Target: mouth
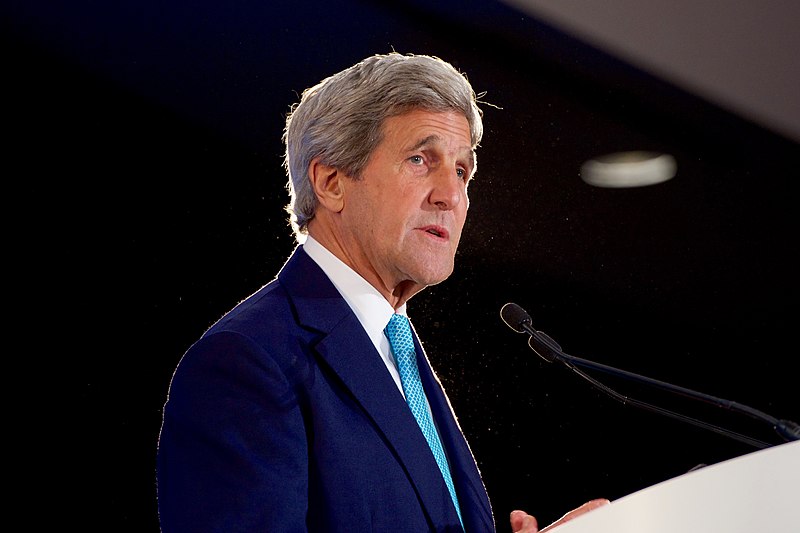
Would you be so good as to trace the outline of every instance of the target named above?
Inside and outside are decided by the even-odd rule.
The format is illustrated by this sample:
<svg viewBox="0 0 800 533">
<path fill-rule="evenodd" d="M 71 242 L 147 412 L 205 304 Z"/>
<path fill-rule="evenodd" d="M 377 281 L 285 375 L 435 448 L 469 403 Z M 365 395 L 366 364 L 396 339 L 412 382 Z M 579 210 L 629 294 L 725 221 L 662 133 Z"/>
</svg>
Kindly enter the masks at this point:
<svg viewBox="0 0 800 533">
<path fill-rule="evenodd" d="M 448 240 L 449 236 L 449 233 L 447 229 L 443 227 L 439 226 L 426 226 L 419 229 L 440 239 Z"/>
</svg>

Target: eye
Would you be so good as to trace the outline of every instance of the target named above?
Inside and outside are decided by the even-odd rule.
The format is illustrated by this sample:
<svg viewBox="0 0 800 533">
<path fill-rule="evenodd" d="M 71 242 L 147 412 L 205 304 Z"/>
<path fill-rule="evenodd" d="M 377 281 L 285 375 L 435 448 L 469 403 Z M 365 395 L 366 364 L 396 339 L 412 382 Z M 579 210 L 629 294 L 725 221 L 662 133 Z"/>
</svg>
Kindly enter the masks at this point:
<svg viewBox="0 0 800 533">
<path fill-rule="evenodd" d="M 414 155 L 409 158 L 409 160 L 412 164 L 417 165 L 422 165 L 424 162 L 424 158 L 420 155 Z"/>
<path fill-rule="evenodd" d="M 467 171 L 465 169 L 461 168 L 457 168 L 456 171 L 457 176 L 461 179 L 465 181 L 469 179 L 469 175 Z"/>
</svg>

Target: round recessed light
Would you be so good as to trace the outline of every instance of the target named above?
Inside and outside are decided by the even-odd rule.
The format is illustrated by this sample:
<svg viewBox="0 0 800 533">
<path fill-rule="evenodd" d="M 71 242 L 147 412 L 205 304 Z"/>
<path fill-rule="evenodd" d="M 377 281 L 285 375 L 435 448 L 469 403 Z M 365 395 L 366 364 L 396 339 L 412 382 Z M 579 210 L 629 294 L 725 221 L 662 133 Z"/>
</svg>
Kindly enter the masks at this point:
<svg viewBox="0 0 800 533">
<path fill-rule="evenodd" d="M 581 166 L 580 175 L 582 180 L 593 186 L 611 188 L 624 188 L 648 186 L 666 181 L 675 176 L 677 168 L 676 160 L 670 155 L 656 152 L 640 151 L 628 151 L 615 153 L 597 157 L 587 161 Z"/>
</svg>

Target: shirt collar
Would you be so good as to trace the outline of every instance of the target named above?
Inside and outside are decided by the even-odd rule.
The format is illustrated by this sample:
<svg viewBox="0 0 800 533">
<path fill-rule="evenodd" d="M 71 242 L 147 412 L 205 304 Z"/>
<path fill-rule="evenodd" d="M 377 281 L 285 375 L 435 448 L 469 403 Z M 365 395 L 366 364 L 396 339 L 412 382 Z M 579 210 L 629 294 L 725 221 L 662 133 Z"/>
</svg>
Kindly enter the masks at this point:
<svg viewBox="0 0 800 533">
<path fill-rule="evenodd" d="M 389 303 L 378 291 L 362 277 L 312 237 L 308 235 L 302 248 L 320 267 L 330 279 L 336 288 L 354 312 L 376 347 L 380 346 L 381 338 L 385 338 L 383 331 L 393 313 L 406 315 L 406 303 L 395 311 Z"/>
</svg>

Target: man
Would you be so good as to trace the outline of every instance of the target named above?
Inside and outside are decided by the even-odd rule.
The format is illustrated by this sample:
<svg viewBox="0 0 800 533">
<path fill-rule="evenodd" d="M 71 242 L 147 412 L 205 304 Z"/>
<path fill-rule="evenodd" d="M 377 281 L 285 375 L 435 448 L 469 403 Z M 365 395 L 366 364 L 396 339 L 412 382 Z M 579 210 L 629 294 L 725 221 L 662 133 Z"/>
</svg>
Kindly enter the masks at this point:
<svg viewBox="0 0 800 533">
<path fill-rule="evenodd" d="M 291 201 L 288 210 L 299 244 L 276 278 L 221 318 L 188 350 L 175 372 L 165 408 L 158 455 L 159 512 L 163 532 L 228 532 L 495 531 L 491 507 L 474 460 L 445 395 L 415 335 L 407 337 L 405 353 L 394 340 L 394 324 L 405 325 L 406 301 L 425 287 L 445 280 L 453 272 L 454 258 L 469 205 L 466 188 L 476 169 L 475 150 L 482 136 L 481 112 L 470 84 L 452 65 L 433 57 L 393 54 L 372 56 L 304 91 L 300 102 L 289 114 L 284 135 Z M 535 519 L 520 511 L 511 515 L 512 531 L 536 531 Z"/>
</svg>

